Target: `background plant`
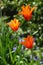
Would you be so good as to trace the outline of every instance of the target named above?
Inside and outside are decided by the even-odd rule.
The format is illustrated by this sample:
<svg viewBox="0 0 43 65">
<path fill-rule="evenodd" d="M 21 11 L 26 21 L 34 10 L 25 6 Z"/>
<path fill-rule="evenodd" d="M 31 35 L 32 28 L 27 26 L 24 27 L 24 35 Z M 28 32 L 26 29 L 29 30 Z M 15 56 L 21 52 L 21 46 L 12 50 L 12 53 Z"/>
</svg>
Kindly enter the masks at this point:
<svg viewBox="0 0 43 65">
<path fill-rule="evenodd" d="M 0 2 L 0 65 L 31 65 L 32 63 L 32 59 L 31 58 L 32 54 L 30 49 L 24 48 L 21 44 L 20 46 L 18 38 L 21 37 L 19 38 L 25 37 L 29 34 L 34 36 L 35 40 L 35 47 L 33 49 L 33 55 L 35 59 L 34 60 L 33 65 L 35 64 L 38 65 L 38 64 L 42 65 L 43 64 L 39 64 L 43 62 L 43 1 L 41 0 L 30 0 L 32 1 L 28 0 L 3 0 L 1 1 Z M 33 16 L 31 20 L 29 22 L 25 23 L 25 21 L 22 15 L 19 15 L 17 14 L 20 9 L 21 11 L 21 7 L 24 3 L 24 5 L 30 4 L 31 7 L 36 6 L 37 6 L 37 9 L 33 12 Z M 17 32 L 13 32 L 10 28 L 11 27 L 9 27 L 5 24 L 10 21 L 10 20 L 14 18 L 15 16 L 21 23 L 21 25 L 18 31 Z M 37 60 L 36 55 L 38 57 L 39 61 L 35 60 L 36 58 Z M 25 30 L 24 28 L 25 26 Z"/>
</svg>

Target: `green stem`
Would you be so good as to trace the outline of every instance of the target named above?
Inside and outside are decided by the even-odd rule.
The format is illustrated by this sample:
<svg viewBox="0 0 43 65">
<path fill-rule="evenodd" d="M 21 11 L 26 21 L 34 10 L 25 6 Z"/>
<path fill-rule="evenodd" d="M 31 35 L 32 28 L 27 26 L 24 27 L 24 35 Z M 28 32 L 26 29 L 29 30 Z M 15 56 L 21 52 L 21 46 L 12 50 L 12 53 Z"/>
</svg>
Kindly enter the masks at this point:
<svg viewBox="0 0 43 65">
<path fill-rule="evenodd" d="M 11 59 L 12 65 L 14 65 L 13 59 L 10 47 L 9 49 L 9 54 Z"/>
<path fill-rule="evenodd" d="M 3 60 L 4 64 L 5 65 L 7 65 L 7 62 L 4 56 L 4 48 L 3 48 L 1 40 L 0 41 L 0 50 L 3 50 L 1 51 L 0 51 L 1 57 L 2 55 L 1 60 Z"/>
<path fill-rule="evenodd" d="M 33 65 L 34 61 L 33 54 L 33 49 L 31 49 L 32 57 L 32 65 Z"/>
</svg>

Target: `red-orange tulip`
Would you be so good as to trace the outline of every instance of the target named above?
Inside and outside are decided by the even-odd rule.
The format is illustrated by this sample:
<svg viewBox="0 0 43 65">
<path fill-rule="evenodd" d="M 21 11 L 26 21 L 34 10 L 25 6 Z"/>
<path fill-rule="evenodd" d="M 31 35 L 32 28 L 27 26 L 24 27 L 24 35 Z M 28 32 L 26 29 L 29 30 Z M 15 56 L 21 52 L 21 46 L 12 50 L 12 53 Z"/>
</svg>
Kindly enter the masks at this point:
<svg viewBox="0 0 43 65">
<path fill-rule="evenodd" d="M 21 14 L 24 16 L 25 20 L 30 20 L 32 18 L 32 14 L 33 10 L 37 7 L 30 8 L 30 5 L 24 6 L 23 4 L 22 9 L 22 11 L 18 13 Z"/>
<path fill-rule="evenodd" d="M 22 44 L 27 48 L 32 49 L 33 48 L 34 38 L 32 36 L 28 35 L 27 38 L 24 38 L 24 41 L 20 42 Z"/>
<path fill-rule="evenodd" d="M 9 25 L 13 31 L 17 31 L 20 25 L 20 22 L 16 19 L 12 20 L 10 20 L 12 21 L 6 24 Z"/>
</svg>

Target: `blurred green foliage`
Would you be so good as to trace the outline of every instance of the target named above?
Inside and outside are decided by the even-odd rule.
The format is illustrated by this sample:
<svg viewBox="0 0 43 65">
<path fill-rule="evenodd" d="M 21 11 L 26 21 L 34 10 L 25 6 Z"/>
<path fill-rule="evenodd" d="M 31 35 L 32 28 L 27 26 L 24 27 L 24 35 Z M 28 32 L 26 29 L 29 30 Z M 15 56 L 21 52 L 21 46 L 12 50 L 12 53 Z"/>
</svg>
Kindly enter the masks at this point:
<svg viewBox="0 0 43 65">
<path fill-rule="evenodd" d="M 42 55 L 43 49 L 43 0 L 1 0 L 0 3 L 0 65 L 33 65 L 31 64 L 36 65 L 34 64 L 38 65 L 42 65 L 40 63 L 40 61 L 43 57 Z M 26 49 L 22 49 L 22 45 L 19 44 L 19 42 L 18 37 L 23 34 L 27 34 L 28 32 L 29 34 L 34 36 L 35 40 L 35 47 L 33 49 L 33 56 L 35 54 L 36 55 L 41 59 L 35 62 L 32 62 L 32 60 L 30 58 L 31 53 L 32 55 L 31 50 L 24 48 Z M 36 6 L 37 6 L 36 10 L 33 12 L 33 16 L 31 20 L 28 22 L 25 21 L 22 15 L 18 15 L 18 11 L 21 10 L 21 6 L 24 5 L 28 5 L 26 4 L 30 4 L 31 7 Z M 10 21 L 10 20 L 14 18 L 17 18 L 21 23 L 21 25 L 18 31 L 17 32 L 13 32 L 10 28 L 11 27 L 9 27 L 5 24 Z M 16 47 L 17 45 L 17 48 L 15 52 L 13 51 L 13 47 Z M 39 49 L 37 49 L 38 46 Z"/>
</svg>

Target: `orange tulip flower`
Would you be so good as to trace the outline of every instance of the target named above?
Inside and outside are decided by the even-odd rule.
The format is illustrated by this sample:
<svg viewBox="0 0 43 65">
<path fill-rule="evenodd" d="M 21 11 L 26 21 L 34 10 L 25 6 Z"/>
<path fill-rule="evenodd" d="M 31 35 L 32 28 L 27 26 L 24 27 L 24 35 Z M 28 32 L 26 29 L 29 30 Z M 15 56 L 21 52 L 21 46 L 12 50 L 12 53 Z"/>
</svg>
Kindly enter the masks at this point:
<svg viewBox="0 0 43 65">
<path fill-rule="evenodd" d="M 30 5 L 24 6 L 23 4 L 22 9 L 22 11 L 18 13 L 21 14 L 24 16 L 25 20 L 30 20 L 32 18 L 32 14 L 33 10 L 37 7 L 30 8 Z"/>
<path fill-rule="evenodd" d="M 32 49 L 33 48 L 34 38 L 32 36 L 28 35 L 27 38 L 24 38 L 24 41 L 20 42 L 22 44 L 27 48 Z"/>
<path fill-rule="evenodd" d="M 16 19 L 12 20 L 10 20 L 12 21 L 6 24 L 9 25 L 13 31 L 17 31 L 20 25 L 20 22 Z"/>
</svg>

